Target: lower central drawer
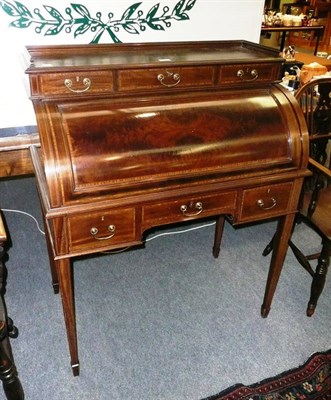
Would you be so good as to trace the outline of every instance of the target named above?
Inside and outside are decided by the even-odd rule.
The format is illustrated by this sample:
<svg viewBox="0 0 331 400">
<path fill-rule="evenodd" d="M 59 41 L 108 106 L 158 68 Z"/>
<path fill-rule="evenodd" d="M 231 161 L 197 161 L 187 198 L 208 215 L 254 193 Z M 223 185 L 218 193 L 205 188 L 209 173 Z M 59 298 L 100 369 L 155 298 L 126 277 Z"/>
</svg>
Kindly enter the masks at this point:
<svg viewBox="0 0 331 400">
<path fill-rule="evenodd" d="M 176 222 L 224 213 L 231 213 L 235 210 L 237 193 L 236 190 L 219 194 L 201 195 L 198 194 L 170 200 L 164 200 L 161 202 L 154 204 L 147 205 L 143 207 L 143 225 L 148 226 Z"/>
<path fill-rule="evenodd" d="M 89 213 L 68 217 L 69 245 L 71 252 L 76 252 L 81 250 L 103 248 L 108 245 L 110 246 L 132 242 L 135 238 L 135 210 L 130 208 L 128 209 L 124 209 L 109 211 L 101 211 Z"/>
</svg>

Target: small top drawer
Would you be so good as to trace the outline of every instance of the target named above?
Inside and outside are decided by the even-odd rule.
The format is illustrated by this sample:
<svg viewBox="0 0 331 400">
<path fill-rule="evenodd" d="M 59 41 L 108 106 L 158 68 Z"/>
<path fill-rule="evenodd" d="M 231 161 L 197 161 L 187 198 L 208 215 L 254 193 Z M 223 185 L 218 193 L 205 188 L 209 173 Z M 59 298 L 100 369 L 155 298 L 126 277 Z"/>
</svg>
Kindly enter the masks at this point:
<svg viewBox="0 0 331 400">
<path fill-rule="evenodd" d="M 239 219 L 240 222 L 265 218 L 281 215 L 287 211 L 290 198 L 290 195 L 293 183 L 291 182 L 277 184 L 243 190 L 243 195 Z"/>
<path fill-rule="evenodd" d="M 212 66 L 200 67 L 178 67 L 175 66 L 167 68 L 136 69 L 122 70 L 118 72 L 118 91 L 127 91 L 153 89 L 158 89 L 194 87 L 208 87 L 213 85 L 214 79 L 214 69 Z"/>
<path fill-rule="evenodd" d="M 237 65 L 227 65 L 221 66 L 218 84 L 242 84 L 256 82 L 273 82 L 279 78 L 279 70 L 278 66 L 267 64 L 239 64 Z"/>
<path fill-rule="evenodd" d="M 111 71 L 90 72 L 86 71 L 87 72 L 67 73 L 58 73 L 43 75 L 40 76 L 40 91 L 45 94 L 54 96 L 59 95 L 76 95 L 82 94 L 86 95 L 100 93 L 107 93 L 113 91 L 113 75 Z"/>
</svg>

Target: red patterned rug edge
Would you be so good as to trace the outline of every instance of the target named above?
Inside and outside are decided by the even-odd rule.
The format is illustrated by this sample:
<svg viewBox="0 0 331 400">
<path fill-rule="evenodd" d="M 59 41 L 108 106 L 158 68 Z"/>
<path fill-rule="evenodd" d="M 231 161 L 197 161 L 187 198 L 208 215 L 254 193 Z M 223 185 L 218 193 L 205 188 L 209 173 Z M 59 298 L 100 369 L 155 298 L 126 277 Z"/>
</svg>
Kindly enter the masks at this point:
<svg viewBox="0 0 331 400">
<path fill-rule="evenodd" d="M 331 399 L 331 349 L 324 352 L 313 353 L 306 362 L 300 366 L 286 371 L 273 377 L 265 379 L 254 384 L 246 386 L 242 384 L 236 384 L 226 389 L 215 395 L 202 399 L 203 400 L 262 400 L 283 399 L 322 400 Z M 280 391 L 287 391 L 291 394 L 286 397 L 276 397 Z M 317 376 L 323 372 L 323 367 L 327 369 L 327 376 Z M 302 395 L 297 388 L 300 384 L 306 394 Z M 314 379 L 314 385 L 311 384 Z M 291 391 L 295 394 L 292 395 Z"/>
</svg>

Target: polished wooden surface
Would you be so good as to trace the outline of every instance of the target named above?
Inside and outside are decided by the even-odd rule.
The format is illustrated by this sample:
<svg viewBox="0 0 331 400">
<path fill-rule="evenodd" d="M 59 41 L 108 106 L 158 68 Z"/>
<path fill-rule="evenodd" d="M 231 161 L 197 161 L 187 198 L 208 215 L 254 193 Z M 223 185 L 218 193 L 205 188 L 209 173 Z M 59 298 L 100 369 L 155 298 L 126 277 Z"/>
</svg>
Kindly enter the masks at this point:
<svg viewBox="0 0 331 400">
<path fill-rule="evenodd" d="M 287 31 L 285 32 L 298 31 L 323 31 L 325 27 L 323 25 L 313 26 L 304 26 L 300 25 L 302 26 L 262 26 L 261 31 L 264 32 L 282 32 Z"/>
<path fill-rule="evenodd" d="M 179 65 L 183 66 L 192 65 L 222 65 L 245 62 L 267 62 L 272 68 L 274 63 L 280 61 L 274 51 L 265 49 L 256 44 L 244 41 L 219 41 L 202 42 L 170 42 L 166 44 L 162 43 L 133 43 L 129 46 L 125 44 L 89 46 L 91 45 L 80 45 L 38 46 L 28 46 L 28 50 L 31 56 L 31 65 L 27 72 L 31 74 L 43 71 L 68 71 L 68 67 L 83 70 L 100 69 L 103 65 L 106 71 L 114 67 L 124 70 L 138 66 L 143 68 Z"/>
<path fill-rule="evenodd" d="M 29 148 L 31 145 L 40 146 L 39 136 L 37 132 L 37 133 L 4 137 L 0 137 L 0 178 L 4 178 L 16 176 L 33 174 L 33 168 L 31 160 Z"/>
<path fill-rule="evenodd" d="M 306 127 L 300 108 L 292 95 L 274 82 L 279 79 L 283 61 L 276 51 L 245 41 L 187 43 L 29 47 L 31 64 L 28 70 L 32 97 L 40 133 L 41 149 L 32 146 L 31 151 L 45 222 L 54 292 L 61 292 L 73 373 L 79 374 L 79 364 L 74 302 L 72 259 L 77 256 L 141 244 L 147 230 L 153 227 L 213 216 L 217 217 L 213 255 L 218 257 L 225 215 L 233 225 L 276 217 L 280 219 L 277 246 L 271 264 L 262 309 L 262 317 L 268 315 L 281 270 L 304 176 L 307 172 L 308 147 Z"/>
<path fill-rule="evenodd" d="M 261 29 L 261 33 L 270 32 L 278 32 L 282 34 L 281 38 L 280 47 L 280 51 L 284 50 L 286 38 L 287 33 L 296 32 L 311 32 L 315 34 L 315 38 L 316 42 L 315 41 L 314 55 L 316 55 L 318 50 L 320 39 L 323 35 L 325 28 L 325 27 L 321 25 L 319 26 L 267 26 L 263 26 Z"/>
</svg>

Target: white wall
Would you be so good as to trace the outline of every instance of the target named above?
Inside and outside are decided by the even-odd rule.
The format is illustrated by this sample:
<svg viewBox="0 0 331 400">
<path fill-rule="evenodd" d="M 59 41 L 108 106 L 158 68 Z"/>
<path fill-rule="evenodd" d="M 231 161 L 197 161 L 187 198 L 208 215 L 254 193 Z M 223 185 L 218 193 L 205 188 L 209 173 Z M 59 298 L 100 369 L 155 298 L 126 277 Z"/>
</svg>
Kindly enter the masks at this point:
<svg viewBox="0 0 331 400">
<path fill-rule="evenodd" d="M 72 2 L 60 0 L 35 1 L 31 0 L 9 0 L 0 2 L 0 53 L 2 59 L 0 65 L 1 88 L 0 107 L 0 128 L 30 125 L 35 125 L 34 112 L 26 90 L 27 82 L 24 70 L 27 65 L 22 61 L 25 45 L 86 43 L 90 43 L 97 34 L 89 29 L 75 38 L 74 33 L 79 25 L 74 25 L 70 32 L 66 32 L 64 27 L 60 33 L 53 35 L 44 35 L 52 27 L 49 22 L 42 28 L 40 24 L 41 19 L 40 15 L 48 21 L 56 21 L 56 13 L 60 13 L 63 19 L 70 20 L 70 15 L 65 11 L 70 8 L 72 17 L 77 19 L 80 15 L 72 8 Z M 140 6 L 135 9 L 132 18 L 138 16 L 138 11 L 142 12 L 142 17 L 159 4 L 155 17 L 170 16 L 176 5 L 182 4 L 181 11 L 191 4 L 191 8 L 185 12 L 189 18 L 185 20 L 169 19 L 170 27 L 159 21 L 164 30 L 154 30 L 148 27 L 143 31 L 133 34 L 126 32 L 122 27 L 115 34 L 122 43 L 135 42 L 151 42 L 242 39 L 259 42 L 264 0 L 195 0 L 140 0 Z M 82 0 L 74 3 L 82 5 L 92 17 L 96 18 L 96 13 L 101 12 L 100 21 L 107 22 L 109 12 L 113 13 L 112 20 L 121 19 L 125 11 L 137 4 L 138 0 L 104 1 Z M 107 32 L 102 34 L 99 43 L 112 43 L 112 39 Z M 20 20 L 20 24 L 30 24 L 26 28 L 11 26 Z"/>
</svg>

